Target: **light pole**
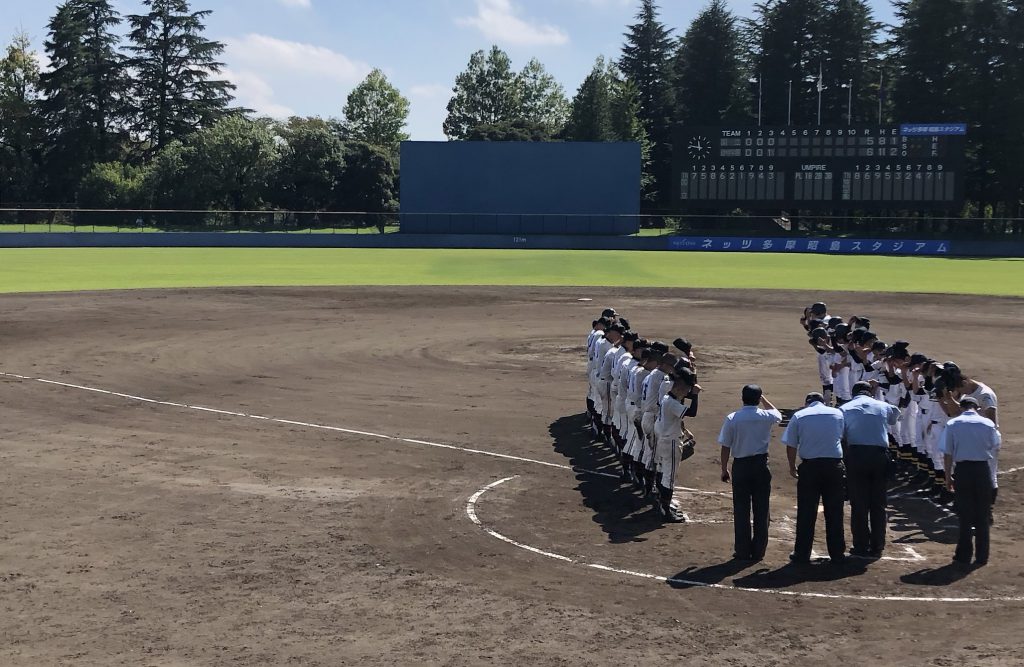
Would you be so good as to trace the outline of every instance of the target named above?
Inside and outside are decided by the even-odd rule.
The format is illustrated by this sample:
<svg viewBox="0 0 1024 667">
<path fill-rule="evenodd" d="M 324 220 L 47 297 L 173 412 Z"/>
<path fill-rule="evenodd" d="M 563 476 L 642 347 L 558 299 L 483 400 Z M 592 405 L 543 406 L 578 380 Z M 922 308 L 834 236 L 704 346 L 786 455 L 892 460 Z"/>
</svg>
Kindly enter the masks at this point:
<svg viewBox="0 0 1024 667">
<path fill-rule="evenodd" d="M 758 126 L 762 126 L 762 93 L 763 89 L 762 82 L 762 78 L 760 74 L 758 74 L 757 78 L 748 79 L 750 84 L 757 83 L 758 87 Z"/>
<path fill-rule="evenodd" d="M 824 89 L 823 80 L 823 67 L 821 63 L 819 63 L 819 76 L 817 81 L 818 103 L 818 112 L 817 125 L 820 126 L 821 124 L 822 95 Z"/>
<path fill-rule="evenodd" d="M 848 111 L 847 115 L 848 121 L 848 126 L 852 124 L 852 101 L 853 81 L 851 78 L 848 83 L 842 84 L 841 88 L 848 89 Z"/>
<path fill-rule="evenodd" d="M 792 78 L 788 82 L 788 102 L 787 125 L 792 126 Z"/>
<path fill-rule="evenodd" d="M 878 98 L 878 124 L 882 125 L 883 105 L 883 99 L 885 94 L 884 85 L 884 70 L 880 69 L 879 89 Z"/>
</svg>

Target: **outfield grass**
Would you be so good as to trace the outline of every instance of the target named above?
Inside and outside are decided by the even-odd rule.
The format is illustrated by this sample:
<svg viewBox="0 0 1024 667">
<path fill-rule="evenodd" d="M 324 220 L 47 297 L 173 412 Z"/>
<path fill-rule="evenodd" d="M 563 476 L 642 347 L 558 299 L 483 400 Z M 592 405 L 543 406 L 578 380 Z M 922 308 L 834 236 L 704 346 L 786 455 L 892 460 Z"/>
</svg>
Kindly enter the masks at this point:
<svg viewBox="0 0 1024 667">
<path fill-rule="evenodd" d="M 674 252 L 387 249 L 293 249 L 35 248 L 31 249 L 0 249 L 0 292 L 25 292 L 217 286 L 447 285 L 601 286 L 626 282 L 632 286 L 921 292 L 1024 296 L 1024 260 L 962 260 L 943 258 L 857 257 L 843 256 Z"/>
</svg>

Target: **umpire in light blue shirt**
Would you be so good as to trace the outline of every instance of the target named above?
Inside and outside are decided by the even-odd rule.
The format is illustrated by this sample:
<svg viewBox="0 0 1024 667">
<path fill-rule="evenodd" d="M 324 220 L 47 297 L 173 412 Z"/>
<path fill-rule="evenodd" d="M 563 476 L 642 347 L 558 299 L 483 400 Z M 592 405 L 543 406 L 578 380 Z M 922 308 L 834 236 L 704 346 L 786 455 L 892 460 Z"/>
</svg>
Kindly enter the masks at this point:
<svg viewBox="0 0 1024 667">
<path fill-rule="evenodd" d="M 886 531 L 887 475 L 889 462 L 888 443 L 888 427 L 896 424 L 900 417 L 900 409 L 874 398 L 874 389 L 869 382 L 857 382 L 853 388 L 854 399 L 841 406 L 844 418 L 844 437 L 846 457 L 848 490 L 851 512 L 851 529 L 853 544 L 851 555 L 862 558 L 880 558 L 884 550 Z"/>
<path fill-rule="evenodd" d="M 742 390 L 743 408 L 726 416 L 718 439 L 721 449 L 722 482 L 732 481 L 735 536 L 734 559 L 757 562 L 763 560 L 768 543 L 769 505 L 772 478 L 768 463 L 768 452 L 773 427 L 782 421 L 781 412 L 764 397 L 761 387 L 747 384 Z M 731 477 L 728 466 L 730 456 L 734 458 Z M 753 510 L 753 527 L 751 523 L 751 510 Z"/>
<path fill-rule="evenodd" d="M 827 547 L 832 562 L 838 564 L 844 562 L 846 548 L 843 521 L 845 473 L 842 445 L 844 420 L 842 411 L 824 405 L 824 397 L 819 393 L 810 393 L 805 400 L 806 407 L 794 414 L 782 437 L 782 442 L 786 445 L 791 475 L 797 479 L 797 521 L 795 547 L 790 559 L 793 563 L 804 564 L 810 561 L 819 503 L 823 504 Z M 796 462 L 798 455 L 801 460 L 799 467 Z"/>
<path fill-rule="evenodd" d="M 965 565 L 970 565 L 973 550 L 976 565 L 981 566 L 987 564 L 989 556 L 990 528 L 989 513 L 994 486 L 994 475 L 990 465 L 998 453 L 1001 443 L 1001 436 L 993 421 L 978 414 L 979 404 L 973 396 L 963 396 L 959 405 L 965 412 L 949 421 L 943 433 L 940 448 L 944 455 L 947 487 L 953 489 L 956 509 L 959 521 L 959 538 L 953 561 Z"/>
</svg>

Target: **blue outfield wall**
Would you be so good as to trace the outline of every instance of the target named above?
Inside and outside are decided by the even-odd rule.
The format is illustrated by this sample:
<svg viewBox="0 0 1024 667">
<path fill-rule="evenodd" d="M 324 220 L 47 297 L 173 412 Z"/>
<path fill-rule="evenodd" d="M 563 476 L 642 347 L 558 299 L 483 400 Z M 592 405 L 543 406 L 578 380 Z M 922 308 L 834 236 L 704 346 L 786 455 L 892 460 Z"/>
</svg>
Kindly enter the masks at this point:
<svg viewBox="0 0 1024 667">
<path fill-rule="evenodd" d="M 0 248 L 77 247 L 171 247 L 404 248 L 609 250 L 660 251 L 809 253 L 818 254 L 1024 258 L 1024 242 L 1014 242 L 869 239 L 656 236 L 652 237 L 541 235 L 511 236 L 507 235 L 389 234 L 382 235 L 314 234 L 153 233 L 0 233 Z"/>
<path fill-rule="evenodd" d="M 604 235 L 631 234 L 638 231 L 641 194 L 641 148 L 638 143 L 540 142 L 459 142 L 402 142 L 401 151 L 400 213 L 402 233 L 522 235 L 527 234 Z"/>
</svg>

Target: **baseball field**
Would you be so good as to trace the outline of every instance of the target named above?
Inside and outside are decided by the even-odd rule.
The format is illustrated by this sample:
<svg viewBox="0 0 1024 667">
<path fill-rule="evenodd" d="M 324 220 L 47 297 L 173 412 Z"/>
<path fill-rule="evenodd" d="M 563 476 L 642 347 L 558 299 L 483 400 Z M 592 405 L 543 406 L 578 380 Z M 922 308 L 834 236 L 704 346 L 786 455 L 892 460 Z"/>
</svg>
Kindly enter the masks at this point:
<svg viewBox="0 0 1024 667">
<path fill-rule="evenodd" d="M 126 665 L 655 664 L 808 665 L 838 663 L 921 665 L 1014 665 L 1023 664 L 1024 415 L 1017 353 L 1024 340 L 1024 261 L 665 253 L 392 250 L 0 249 L 0 665 Z M 867 315 L 883 341 L 906 339 L 915 351 L 951 360 L 998 391 L 1004 444 L 990 565 L 971 571 L 948 567 L 957 533 L 954 516 L 908 489 L 893 489 L 887 558 L 861 566 L 790 568 L 796 489 L 775 436 L 771 544 L 762 564 L 733 562 L 730 488 L 719 480 L 717 435 L 724 416 L 739 407 L 740 386 L 757 381 L 779 407 L 797 407 L 818 382 L 815 359 L 798 321 L 804 306 L 819 299 L 841 315 Z M 648 338 L 692 340 L 703 390 L 699 415 L 686 423 L 698 438 L 697 454 L 681 465 L 679 498 L 687 523 L 663 526 L 651 508 L 617 479 L 614 454 L 589 436 L 584 415 L 585 340 L 593 318 L 612 305 Z M 819 521 L 816 550 L 825 552 Z"/>
</svg>

